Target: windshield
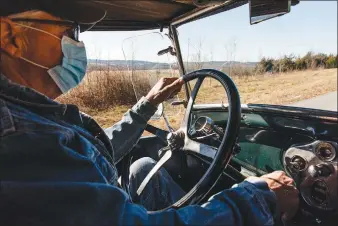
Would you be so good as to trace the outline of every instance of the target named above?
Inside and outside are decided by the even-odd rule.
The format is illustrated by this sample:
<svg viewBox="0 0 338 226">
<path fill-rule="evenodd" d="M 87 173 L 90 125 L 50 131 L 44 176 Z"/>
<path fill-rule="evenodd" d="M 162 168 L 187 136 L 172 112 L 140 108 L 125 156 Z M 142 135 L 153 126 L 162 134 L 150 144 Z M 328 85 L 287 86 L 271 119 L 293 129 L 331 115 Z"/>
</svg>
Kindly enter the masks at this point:
<svg viewBox="0 0 338 226">
<path fill-rule="evenodd" d="M 161 77 L 179 77 L 179 73 L 176 61 L 176 57 L 172 55 L 170 50 L 171 42 L 165 29 L 163 32 L 155 31 L 111 32 L 93 32 L 85 33 L 82 37 L 86 45 L 89 63 L 86 75 L 80 85 L 62 96 L 57 100 L 63 103 L 69 103 L 78 105 L 80 110 L 92 116 L 102 127 L 107 128 L 120 121 L 124 113 L 134 105 L 139 100 L 148 93 Z M 178 129 L 184 111 L 183 106 L 178 106 L 172 107 L 171 102 L 180 100 L 179 96 L 177 96 L 163 103 L 164 109 L 164 117 L 160 117 L 162 108 L 160 108 L 156 117 L 152 118 L 149 123 L 163 129 L 168 130 L 168 123 L 172 129 Z"/>
<path fill-rule="evenodd" d="M 238 88 L 241 98 L 241 102 L 245 104 L 261 104 L 288 105 L 337 111 L 337 20 L 331 18 L 337 18 L 336 2 L 303 2 L 292 9 L 291 13 L 285 16 L 276 18 L 256 25 L 250 25 L 248 19 L 249 6 L 245 5 L 236 9 L 186 24 L 178 28 L 180 45 L 185 68 L 187 72 L 204 68 L 213 68 L 224 72 L 231 76 Z M 205 93 L 221 93 L 223 88 L 210 83 L 204 83 L 202 88 L 209 91 Z M 220 103 L 220 98 L 216 95 L 208 97 L 208 103 Z M 320 11 L 326 14 L 315 13 Z"/>
<path fill-rule="evenodd" d="M 178 27 L 178 35 L 183 59 L 187 72 L 203 68 L 214 68 L 223 71 L 232 77 L 238 87 L 242 103 L 289 105 L 337 111 L 337 20 L 331 20 L 337 17 L 337 2 L 307 2 L 303 1 L 287 15 L 254 25 L 249 25 L 248 4 L 238 8 L 216 15 L 189 23 Z M 159 56 L 158 52 L 166 49 L 172 45 L 167 35 L 167 29 L 162 32 L 155 30 L 149 31 L 115 32 L 85 32 L 79 37 L 85 43 L 89 60 L 88 70 L 84 80 L 80 85 L 58 99 L 61 103 L 69 103 L 78 105 L 80 110 L 93 116 L 98 123 L 104 128 L 109 127 L 120 120 L 125 112 L 136 103 L 139 98 L 149 91 L 158 79 L 164 76 L 179 76 L 176 58 L 168 52 Z M 197 99 L 197 103 L 204 104 L 215 104 L 226 103 L 226 97 L 214 94 L 223 92 L 223 88 L 216 82 L 209 80 L 204 83 Z M 185 110 L 183 105 L 172 107 L 170 103 L 164 103 L 165 113 L 172 128 L 178 129 Z M 149 122 L 163 129 L 168 129 L 163 117 L 159 120 Z M 180 99 L 185 99 L 185 93 L 181 92 Z M 321 11 L 326 14 L 313 13 Z"/>
</svg>

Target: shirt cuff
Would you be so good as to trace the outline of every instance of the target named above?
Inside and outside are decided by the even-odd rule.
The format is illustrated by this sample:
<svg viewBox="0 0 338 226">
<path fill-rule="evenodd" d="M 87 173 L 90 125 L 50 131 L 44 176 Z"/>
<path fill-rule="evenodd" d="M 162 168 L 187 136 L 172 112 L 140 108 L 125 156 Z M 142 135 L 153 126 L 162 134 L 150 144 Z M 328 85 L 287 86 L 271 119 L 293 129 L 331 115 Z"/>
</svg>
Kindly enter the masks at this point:
<svg viewBox="0 0 338 226">
<path fill-rule="evenodd" d="M 270 190 L 265 180 L 261 178 L 255 177 L 247 177 L 249 178 L 245 179 L 245 181 L 250 182 L 250 183 L 255 185 L 258 188 L 265 190 Z"/>
<path fill-rule="evenodd" d="M 266 202 L 268 207 L 272 214 L 273 218 L 277 218 L 279 214 L 278 215 L 279 212 L 277 204 L 277 199 L 276 195 L 268 186 L 268 185 L 265 180 L 261 178 L 249 177 L 243 182 L 239 184 L 234 185 L 233 187 L 242 187 L 244 188 L 251 185 L 252 186 L 253 186 L 261 191 L 260 193 L 263 197 Z"/>
<path fill-rule="evenodd" d="M 154 115 L 157 110 L 157 107 L 156 107 L 149 102 L 145 97 L 143 97 L 132 107 L 132 111 L 139 115 L 140 116 L 146 121 L 149 121 L 152 116 Z"/>
</svg>

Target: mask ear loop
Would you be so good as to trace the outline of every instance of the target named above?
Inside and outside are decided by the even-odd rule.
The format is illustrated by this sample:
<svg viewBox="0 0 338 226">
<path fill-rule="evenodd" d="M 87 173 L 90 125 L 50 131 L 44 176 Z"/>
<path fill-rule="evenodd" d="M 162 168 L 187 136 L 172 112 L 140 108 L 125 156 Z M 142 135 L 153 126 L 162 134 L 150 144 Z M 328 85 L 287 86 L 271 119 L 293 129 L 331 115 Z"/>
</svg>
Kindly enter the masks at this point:
<svg viewBox="0 0 338 226">
<path fill-rule="evenodd" d="M 21 57 L 19 58 L 27 62 L 36 66 L 44 69 L 49 70 L 49 68 L 42 65 L 38 64 L 23 57 Z"/>
<path fill-rule="evenodd" d="M 19 26 L 34 30 L 47 34 L 59 40 L 61 40 L 61 38 L 53 34 L 43 30 L 36 28 L 26 25 L 18 23 L 12 22 L 15 24 Z"/>
<path fill-rule="evenodd" d="M 40 29 L 29 26 L 23 24 L 17 23 L 14 22 L 15 25 L 23 27 L 37 31 L 47 34 L 61 41 L 61 38 L 60 38 L 55 35 Z M 42 65 L 38 64 L 23 57 L 21 57 L 19 58 L 27 62 L 36 66 L 44 69 L 49 70 L 49 68 Z"/>
</svg>

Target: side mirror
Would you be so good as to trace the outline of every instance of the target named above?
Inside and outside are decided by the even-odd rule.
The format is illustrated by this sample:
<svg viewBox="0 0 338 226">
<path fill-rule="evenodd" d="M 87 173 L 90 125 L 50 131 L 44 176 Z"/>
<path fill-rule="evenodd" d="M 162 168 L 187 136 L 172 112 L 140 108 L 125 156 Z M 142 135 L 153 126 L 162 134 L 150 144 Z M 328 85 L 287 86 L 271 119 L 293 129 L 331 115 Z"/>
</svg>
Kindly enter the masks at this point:
<svg viewBox="0 0 338 226">
<path fill-rule="evenodd" d="M 250 16 L 250 24 L 256 24 L 269 19 L 276 17 L 281 16 L 290 12 L 291 6 L 291 5 L 298 4 L 298 1 L 295 1 L 291 2 L 291 0 L 249 0 Z"/>
</svg>

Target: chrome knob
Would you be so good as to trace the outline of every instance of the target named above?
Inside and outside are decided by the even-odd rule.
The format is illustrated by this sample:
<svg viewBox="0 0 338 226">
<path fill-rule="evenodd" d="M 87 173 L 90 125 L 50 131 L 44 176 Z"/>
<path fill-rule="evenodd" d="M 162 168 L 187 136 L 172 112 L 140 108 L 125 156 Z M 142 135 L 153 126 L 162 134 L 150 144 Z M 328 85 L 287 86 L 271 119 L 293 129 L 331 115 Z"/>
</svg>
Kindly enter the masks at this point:
<svg viewBox="0 0 338 226">
<path fill-rule="evenodd" d="M 168 134 L 167 137 L 168 144 L 171 148 L 173 150 L 177 150 L 183 147 L 184 145 L 184 140 L 185 136 L 183 132 L 179 131 L 177 132 L 173 132 Z"/>
<path fill-rule="evenodd" d="M 327 177 L 334 173 L 334 167 L 330 164 L 321 163 L 313 166 L 313 165 L 309 167 L 309 174 L 313 177 Z"/>
</svg>

